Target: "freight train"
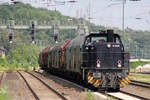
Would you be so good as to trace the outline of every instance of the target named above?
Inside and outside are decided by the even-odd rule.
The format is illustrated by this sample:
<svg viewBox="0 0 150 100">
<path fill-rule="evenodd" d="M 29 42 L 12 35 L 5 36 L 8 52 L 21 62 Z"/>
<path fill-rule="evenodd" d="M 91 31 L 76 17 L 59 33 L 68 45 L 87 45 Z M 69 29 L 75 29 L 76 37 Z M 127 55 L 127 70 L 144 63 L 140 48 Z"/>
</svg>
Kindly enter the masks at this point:
<svg viewBox="0 0 150 100">
<path fill-rule="evenodd" d="M 129 77 L 129 53 L 124 51 L 124 47 L 120 37 L 120 35 L 114 33 L 113 30 L 108 30 L 104 31 L 101 31 L 89 34 L 89 35 L 80 34 L 75 38 L 71 40 L 68 40 L 63 43 L 58 43 L 54 46 L 50 46 L 40 52 L 39 57 L 39 64 L 42 69 L 46 71 L 48 71 L 52 73 L 56 73 L 63 76 L 74 79 L 75 81 L 84 82 L 89 84 L 97 88 L 110 89 L 118 90 L 126 85 L 130 82 Z"/>
</svg>

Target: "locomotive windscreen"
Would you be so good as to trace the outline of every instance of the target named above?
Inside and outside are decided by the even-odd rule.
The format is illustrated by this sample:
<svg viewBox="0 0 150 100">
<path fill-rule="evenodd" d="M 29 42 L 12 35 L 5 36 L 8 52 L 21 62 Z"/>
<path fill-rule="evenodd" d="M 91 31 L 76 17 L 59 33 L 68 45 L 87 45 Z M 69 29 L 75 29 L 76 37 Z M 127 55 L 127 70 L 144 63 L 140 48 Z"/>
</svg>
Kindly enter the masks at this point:
<svg viewBox="0 0 150 100">
<path fill-rule="evenodd" d="M 121 39 L 120 39 L 120 36 L 116 34 L 112 35 L 111 34 L 90 34 L 89 36 L 86 37 L 86 39 L 85 39 L 85 44 L 88 44 L 88 43 L 94 43 L 94 42 L 97 42 L 98 43 L 99 42 L 99 43 L 104 43 L 104 42 L 112 42 L 112 43 L 118 43 L 118 44 L 122 44 Z M 109 37 L 109 36 L 111 36 Z M 111 38 L 110 38 L 111 37 Z"/>
</svg>

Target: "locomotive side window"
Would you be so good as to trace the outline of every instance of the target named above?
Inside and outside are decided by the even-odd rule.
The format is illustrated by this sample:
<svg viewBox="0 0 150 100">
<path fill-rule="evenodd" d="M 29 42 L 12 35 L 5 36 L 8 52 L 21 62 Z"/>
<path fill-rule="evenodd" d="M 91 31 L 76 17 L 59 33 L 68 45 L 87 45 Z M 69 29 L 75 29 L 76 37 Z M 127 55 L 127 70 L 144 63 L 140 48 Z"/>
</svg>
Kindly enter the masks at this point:
<svg viewBox="0 0 150 100">
<path fill-rule="evenodd" d="M 119 38 L 115 38 L 115 41 L 113 42 L 120 44 L 120 42 Z"/>
<path fill-rule="evenodd" d="M 122 44 L 120 37 L 116 35 L 114 38 L 114 43 L 121 44 Z"/>
</svg>

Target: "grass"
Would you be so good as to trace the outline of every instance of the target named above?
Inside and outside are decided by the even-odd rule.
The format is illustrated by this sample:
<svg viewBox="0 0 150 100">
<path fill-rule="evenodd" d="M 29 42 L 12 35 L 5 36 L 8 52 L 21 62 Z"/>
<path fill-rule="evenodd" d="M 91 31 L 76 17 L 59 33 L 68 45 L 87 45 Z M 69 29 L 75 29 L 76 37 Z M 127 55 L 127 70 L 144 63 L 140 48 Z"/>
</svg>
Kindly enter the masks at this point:
<svg viewBox="0 0 150 100">
<path fill-rule="evenodd" d="M 42 75 L 46 77 L 49 76 L 49 73 L 45 72 L 41 73 L 44 74 Z"/>
<path fill-rule="evenodd" d="M 150 74 L 140 74 L 134 73 L 130 73 L 131 78 L 129 79 L 140 81 L 146 82 L 150 82 Z"/>
<path fill-rule="evenodd" d="M 11 97 L 8 96 L 8 86 L 4 86 L 6 87 L 0 89 L 0 100 L 13 100 L 9 98 Z"/>
<path fill-rule="evenodd" d="M 135 68 L 139 66 L 142 66 L 146 64 L 150 63 L 150 62 L 141 61 L 137 61 L 135 62 L 131 62 L 130 64 L 130 68 Z"/>
<path fill-rule="evenodd" d="M 107 100 L 120 100 L 118 99 L 117 99 L 111 96 L 107 96 Z"/>
<path fill-rule="evenodd" d="M 102 98 L 97 97 L 99 98 L 95 98 L 95 96 L 91 94 L 93 93 L 89 90 L 90 91 L 86 92 L 85 93 L 86 97 L 85 95 L 86 99 L 87 100 L 96 100 L 94 99 L 99 100 Z M 107 100 L 119 100 L 111 96 L 108 96 L 106 92 L 106 94 Z"/>
<path fill-rule="evenodd" d="M 28 66 L 16 67 L 11 66 L 3 67 L 5 66 L 0 66 L 0 71 L 5 71 L 10 73 L 16 70 L 24 70 L 30 72 L 32 72 L 32 66 Z M 37 66 L 36 68 L 38 68 Z"/>
<path fill-rule="evenodd" d="M 86 94 L 86 99 L 89 100 L 93 100 L 93 96 L 91 92 L 92 91 L 88 91 Z"/>
<path fill-rule="evenodd" d="M 117 100 L 119 99 L 112 97 L 114 96 L 109 96 L 105 90 L 106 97 L 107 95 L 107 100 Z"/>
</svg>

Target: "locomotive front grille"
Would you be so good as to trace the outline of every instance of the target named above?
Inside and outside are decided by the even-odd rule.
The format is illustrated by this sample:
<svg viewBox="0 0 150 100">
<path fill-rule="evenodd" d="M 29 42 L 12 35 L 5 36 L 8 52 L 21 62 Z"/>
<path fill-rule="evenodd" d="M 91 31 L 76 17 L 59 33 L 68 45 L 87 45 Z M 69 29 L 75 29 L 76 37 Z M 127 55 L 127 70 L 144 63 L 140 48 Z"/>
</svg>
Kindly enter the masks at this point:
<svg viewBox="0 0 150 100">
<path fill-rule="evenodd" d="M 108 49 L 107 44 L 97 44 L 96 52 L 97 54 L 95 55 L 97 55 L 96 59 L 101 61 L 101 67 L 110 68 L 118 67 L 118 61 L 122 62 L 123 57 L 121 51 L 121 49 L 120 48 L 112 47 L 112 46 L 109 48 Z M 112 45 L 114 44 L 110 44 Z"/>
</svg>

